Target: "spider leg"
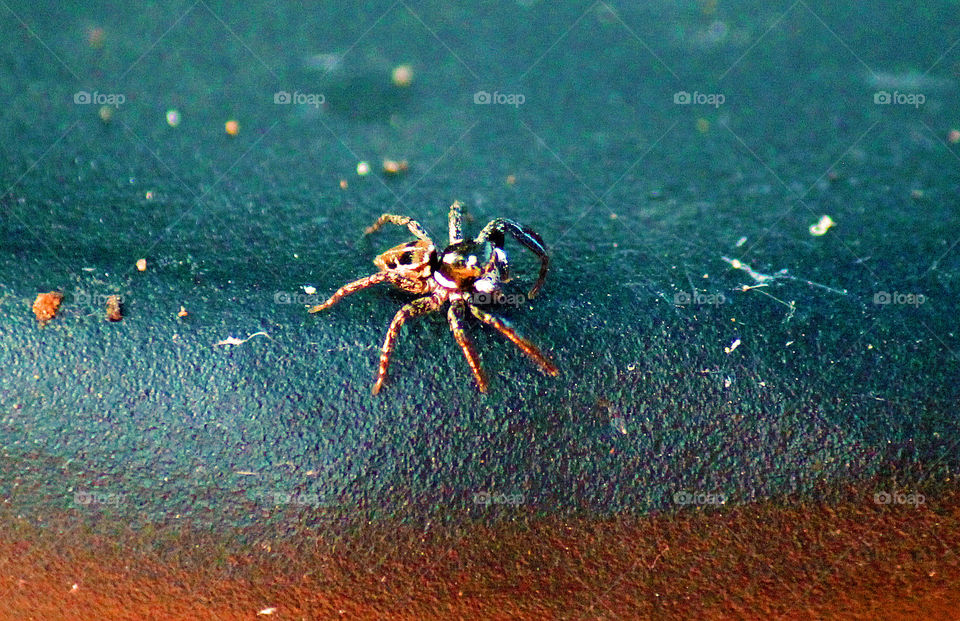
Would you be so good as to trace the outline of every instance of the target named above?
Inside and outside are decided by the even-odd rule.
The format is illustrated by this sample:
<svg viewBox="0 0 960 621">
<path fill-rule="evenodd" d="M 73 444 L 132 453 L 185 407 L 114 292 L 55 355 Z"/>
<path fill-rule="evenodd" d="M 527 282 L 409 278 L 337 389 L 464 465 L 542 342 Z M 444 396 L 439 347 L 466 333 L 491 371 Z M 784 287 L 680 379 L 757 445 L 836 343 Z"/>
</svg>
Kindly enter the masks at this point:
<svg viewBox="0 0 960 621">
<path fill-rule="evenodd" d="M 520 336 L 507 322 L 468 303 L 467 306 L 473 315 L 483 322 L 495 328 L 505 336 L 525 353 L 529 357 L 537 363 L 545 373 L 554 376 L 558 375 L 558 369 L 552 362 L 548 360 L 534 344 Z"/>
<path fill-rule="evenodd" d="M 374 224 L 364 230 L 364 235 L 372 234 L 388 222 L 400 226 L 406 226 L 414 236 L 422 240 L 431 241 L 430 238 L 422 226 L 417 222 L 409 217 L 391 214 L 382 214 Z"/>
<path fill-rule="evenodd" d="M 546 247 L 543 241 L 536 232 L 514 221 L 507 219 L 499 218 L 490 222 L 477 236 L 476 241 L 481 243 L 489 240 L 494 247 L 501 248 L 504 242 L 504 233 L 508 232 L 520 243 L 539 257 L 541 261 L 541 265 L 537 281 L 527 294 L 529 298 L 535 297 L 544 283 L 549 263 Z"/>
<path fill-rule="evenodd" d="M 451 245 L 458 242 L 463 241 L 462 228 L 462 204 L 458 201 L 456 199 L 450 207 L 449 216 L 449 242 Z"/>
<path fill-rule="evenodd" d="M 308 313 L 316 313 L 326 309 L 335 304 L 344 297 L 360 290 L 374 285 L 389 279 L 389 274 L 386 272 L 379 272 L 370 276 L 355 281 L 343 286 L 339 289 L 326 301 L 309 309 Z"/>
<path fill-rule="evenodd" d="M 372 393 L 377 394 L 380 390 L 386 378 L 390 355 L 394 347 L 402 326 L 407 319 L 432 312 L 438 310 L 444 300 L 437 296 L 429 296 L 416 299 L 402 307 L 396 314 L 389 327 L 381 350 L 378 374 Z"/>
<path fill-rule="evenodd" d="M 464 318 L 464 302 L 452 302 L 448 312 L 448 320 L 451 330 L 465 357 L 473 373 L 479 389 L 480 393 L 486 393 L 488 382 L 485 374 L 482 368 L 479 357 L 473 344 L 461 326 Z"/>
</svg>

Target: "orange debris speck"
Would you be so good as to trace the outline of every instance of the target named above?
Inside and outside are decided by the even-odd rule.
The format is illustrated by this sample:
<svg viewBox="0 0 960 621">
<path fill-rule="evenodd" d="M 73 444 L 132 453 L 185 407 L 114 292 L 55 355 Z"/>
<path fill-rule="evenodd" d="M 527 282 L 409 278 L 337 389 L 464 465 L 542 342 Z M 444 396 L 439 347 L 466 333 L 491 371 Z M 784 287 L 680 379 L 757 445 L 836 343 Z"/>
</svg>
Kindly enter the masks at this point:
<svg viewBox="0 0 960 621">
<path fill-rule="evenodd" d="M 228 120 L 225 124 L 225 130 L 228 135 L 235 136 L 239 133 L 240 128 L 239 123 L 235 120 Z"/>
<path fill-rule="evenodd" d="M 117 295 L 111 295 L 107 297 L 106 306 L 106 319 L 113 322 L 120 321 L 122 317 L 120 297 Z"/>
<path fill-rule="evenodd" d="M 394 85 L 401 87 L 407 87 L 412 83 L 413 77 L 413 69 L 411 65 L 407 64 L 402 64 L 393 69 L 391 78 Z"/>
<path fill-rule="evenodd" d="M 183 318 L 181 317 L 185 317 L 189 314 L 188 313 L 185 308 L 185 307 L 181 306 L 179 311 L 177 314 L 178 317 Z"/>
<path fill-rule="evenodd" d="M 98 49 L 102 47 L 105 39 L 105 30 L 101 27 L 94 27 L 87 30 L 87 41 L 89 46 L 94 49 Z"/>
<path fill-rule="evenodd" d="M 408 168 L 408 164 L 407 160 L 396 161 L 388 159 L 383 159 L 383 171 L 388 174 L 396 175 L 405 172 Z"/>
<path fill-rule="evenodd" d="M 39 293 L 34 301 L 32 309 L 38 321 L 43 322 L 47 322 L 55 316 L 63 298 L 63 294 L 59 292 L 54 291 L 46 293 Z"/>
<path fill-rule="evenodd" d="M 147 270 L 147 263 L 145 258 L 142 258 L 137 260 L 136 264 L 137 270 L 142 272 Z"/>
</svg>

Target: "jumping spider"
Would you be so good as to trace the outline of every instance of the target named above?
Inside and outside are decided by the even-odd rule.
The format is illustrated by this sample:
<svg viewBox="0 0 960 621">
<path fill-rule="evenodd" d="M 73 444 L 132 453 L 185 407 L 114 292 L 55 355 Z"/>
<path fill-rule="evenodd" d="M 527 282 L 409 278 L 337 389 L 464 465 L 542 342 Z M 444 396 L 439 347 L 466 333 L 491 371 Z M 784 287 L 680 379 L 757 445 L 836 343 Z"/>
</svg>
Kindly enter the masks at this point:
<svg viewBox="0 0 960 621">
<path fill-rule="evenodd" d="M 539 257 L 541 264 L 538 279 L 527 295 L 531 299 L 538 293 L 545 279 L 549 261 L 544 243 L 536 232 L 512 220 L 498 218 L 490 222 L 475 239 L 463 239 L 461 204 L 456 200 L 449 210 L 449 245 L 440 253 L 420 224 L 406 216 L 384 214 L 364 232 L 370 235 L 387 222 L 407 227 L 418 240 L 404 243 L 388 250 L 373 260 L 380 272 L 343 286 L 326 301 L 309 309 L 312 314 L 330 307 L 349 294 L 385 281 L 405 291 L 426 295 L 403 306 L 396 314 L 387 332 L 381 351 L 377 378 L 372 390 L 374 394 L 379 392 L 386 378 L 390 356 L 402 326 L 407 319 L 440 310 L 444 302 L 449 302 L 448 323 L 475 377 L 480 392 L 487 392 L 488 382 L 475 349 L 462 327 L 467 308 L 479 320 L 494 327 L 517 346 L 549 375 L 556 376 L 559 370 L 534 344 L 518 335 L 507 322 L 475 306 L 478 297 L 491 297 L 500 293 L 501 284 L 510 280 L 508 259 L 503 249 L 505 233 L 509 233 L 520 243 Z"/>
</svg>

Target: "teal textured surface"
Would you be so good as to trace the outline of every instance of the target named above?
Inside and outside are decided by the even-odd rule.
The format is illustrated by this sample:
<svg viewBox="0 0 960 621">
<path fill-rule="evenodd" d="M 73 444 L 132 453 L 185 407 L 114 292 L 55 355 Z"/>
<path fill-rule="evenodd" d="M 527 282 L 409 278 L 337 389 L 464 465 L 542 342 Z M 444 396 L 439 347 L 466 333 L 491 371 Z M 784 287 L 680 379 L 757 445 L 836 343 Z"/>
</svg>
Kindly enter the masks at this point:
<svg viewBox="0 0 960 621">
<path fill-rule="evenodd" d="M 277 504 L 302 504 L 307 521 L 322 507 L 347 513 L 418 516 L 501 511 L 497 498 L 541 512 L 651 510 L 678 506 L 676 493 L 718 494 L 733 503 L 792 493 L 817 495 L 890 477 L 906 484 L 939 485 L 958 472 L 957 385 L 958 163 L 955 29 L 936 21 L 938 2 L 907 17 L 862 8 L 746 3 L 705 12 L 692 3 L 640 8 L 607 3 L 495 3 L 476 10 L 442 2 L 369 2 L 312 11 L 254 3 L 240 13 L 223 2 L 151 4 L 132 17 L 111 5 L 9 2 L 0 39 L 0 137 L 0 460 L 0 492 L 27 515 L 77 508 L 77 492 L 102 494 L 104 509 L 151 522 L 179 516 L 244 521 Z M 560 378 L 545 377 L 512 344 L 476 321 L 468 325 L 491 379 L 490 395 L 481 396 L 441 313 L 405 326 L 384 392 L 371 396 L 378 351 L 391 317 L 411 297 L 381 284 L 314 316 L 305 311 L 345 283 L 373 272 L 375 254 L 409 237 L 400 229 L 362 239 L 362 231 L 384 211 L 413 216 L 441 239 L 452 200 L 466 203 L 473 235 L 492 217 L 511 217 L 535 229 L 551 248 L 552 268 L 540 297 L 518 307 L 495 308 L 558 363 Z M 507 291 L 521 293 L 536 279 L 536 259 L 508 240 L 516 278 Z M 36 293 L 52 289 L 66 294 L 57 318 L 40 327 L 29 309 Z M 111 293 L 123 297 L 124 320 L 106 323 L 102 304 Z M 895 50 L 873 34 L 890 28 L 915 43 Z M 409 171 L 394 177 L 380 171 L 383 158 L 409 160 Z M 404 63 L 414 70 L 410 86 L 393 85 L 390 71 Z M 837 224 L 820 236 L 812 228 L 825 214 Z M 79 92 L 121 105 L 75 103 Z M 235 137 L 223 130 L 231 118 L 241 126 Z M 905 103 L 908 94 L 923 94 L 922 106 Z"/>
</svg>

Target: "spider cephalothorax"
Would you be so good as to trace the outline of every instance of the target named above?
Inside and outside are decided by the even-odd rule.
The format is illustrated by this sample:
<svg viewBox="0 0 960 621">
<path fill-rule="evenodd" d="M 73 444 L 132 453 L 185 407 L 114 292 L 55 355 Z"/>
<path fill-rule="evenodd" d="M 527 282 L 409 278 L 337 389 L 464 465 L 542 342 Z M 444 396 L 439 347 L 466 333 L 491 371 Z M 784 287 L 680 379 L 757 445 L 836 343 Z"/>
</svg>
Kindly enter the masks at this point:
<svg viewBox="0 0 960 621">
<path fill-rule="evenodd" d="M 331 306 L 347 295 L 381 282 L 388 282 L 408 292 L 426 295 L 402 307 L 395 316 L 389 328 L 381 351 L 379 369 L 372 393 L 378 393 L 386 378 L 390 355 L 403 324 L 409 318 L 437 311 L 449 301 L 448 319 L 449 325 L 469 364 L 481 392 L 486 392 L 488 383 L 475 348 L 461 326 L 468 310 L 479 320 L 492 326 L 514 343 L 547 373 L 556 377 L 558 370 L 531 342 L 518 335 L 508 323 L 476 306 L 477 299 L 490 300 L 492 295 L 500 293 L 501 284 L 510 280 L 508 259 L 503 249 L 506 232 L 540 258 L 541 265 L 538 279 L 527 295 L 531 298 L 538 293 L 545 279 L 549 261 L 545 246 L 536 232 L 514 221 L 500 218 L 491 221 L 475 239 L 463 240 L 461 204 L 455 200 L 449 211 L 449 245 L 440 252 L 420 224 L 408 217 L 389 214 L 382 215 L 365 233 L 373 233 L 387 222 L 406 227 L 419 239 L 398 245 L 375 258 L 374 262 L 380 271 L 372 275 L 343 286 L 325 302 L 308 310 L 313 314 Z"/>
</svg>

